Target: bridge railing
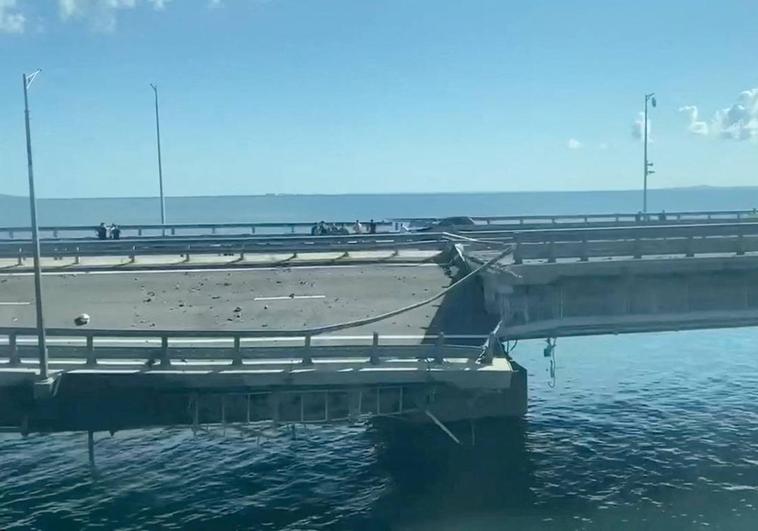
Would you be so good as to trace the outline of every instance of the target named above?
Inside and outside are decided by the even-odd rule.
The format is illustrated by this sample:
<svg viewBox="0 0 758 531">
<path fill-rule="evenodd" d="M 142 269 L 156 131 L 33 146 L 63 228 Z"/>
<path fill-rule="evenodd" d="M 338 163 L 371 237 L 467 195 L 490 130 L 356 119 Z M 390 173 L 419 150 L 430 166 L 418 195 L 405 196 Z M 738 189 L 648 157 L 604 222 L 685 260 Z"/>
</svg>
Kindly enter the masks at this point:
<svg viewBox="0 0 758 531">
<path fill-rule="evenodd" d="M 686 225 L 624 228 L 603 228 L 578 231 L 566 230 L 523 232 L 513 234 L 514 246 L 514 261 L 519 264 L 524 260 L 545 260 L 553 262 L 559 259 L 572 259 L 587 260 L 594 257 L 629 257 L 681 255 L 689 257 L 706 254 L 742 254 L 758 251 L 758 223 L 738 224 Z"/>
<path fill-rule="evenodd" d="M 232 366 L 241 366 L 248 360 L 295 360 L 304 365 L 311 365 L 314 359 L 362 359 L 371 364 L 377 364 L 386 359 L 416 359 L 439 363 L 446 359 L 476 359 L 481 353 L 481 347 L 449 344 L 444 334 L 428 337 L 433 343 L 402 344 L 390 337 L 383 337 L 374 332 L 370 343 L 343 345 L 316 345 L 319 335 L 294 331 L 144 330 L 135 330 L 46 328 L 46 336 L 58 340 L 48 346 L 49 358 L 52 363 L 58 360 L 78 361 L 80 365 L 95 367 L 102 361 L 117 360 L 143 360 L 149 367 L 170 368 L 173 361 L 202 360 L 228 361 Z M 2 327 L 0 331 L 0 354 L 5 350 L 6 366 L 13 367 L 37 363 L 36 328 L 16 328 Z M 278 341 L 284 338 L 294 341 L 295 345 L 281 346 L 260 345 L 260 340 Z M 123 346 L 123 341 L 130 341 L 129 346 Z"/>
<path fill-rule="evenodd" d="M 172 223 L 163 225 L 159 224 L 131 224 L 119 225 L 122 237 L 165 236 L 178 236 L 261 234 L 275 235 L 292 234 L 309 235 L 314 222 L 231 222 L 229 223 Z M 39 228 L 41 238 L 70 238 L 95 237 L 97 225 L 44 225 Z M 0 227 L 0 239 L 30 239 L 30 228 L 25 226 Z M 388 231 L 394 227 L 392 221 L 376 221 L 377 231 Z M 355 221 L 333 222 L 338 227 L 351 230 Z M 364 228 L 368 226 L 369 221 L 362 221 Z"/>
<path fill-rule="evenodd" d="M 432 233 L 388 233 L 384 234 L 333 236 L 224 237 L 211 240 L 204 238 L 97 240 L 49 240 L 41 242 L 42 256 L 55 257 L 116 256 L 125 256 L 132 259 L 140 255 L 183 255 L 188 258 L 191 254 L 238 254 L 243 260 L 245 253 L 285 253 L 289 254 L 323 252 L 340 252 L 382 250 L 400 250 L 404 248 L 425 249 L 442 248 L 448 241 L 444 234 Z M 32 254 L 31 242 L 7 242 L 0 242 L 0 258 L 18 258 L 19 262 Z"/>
<path fill-rule="evenodd" d="M 684 211 L 641 214 L 637 213 L 558 214 L 491 216 L 471 216 L 477 225 L 504 225 L 510 228 L 544 228 L 548 226 L 578 227 L 595 225 L 618 226 L 654 223 L 696 223 L 758 221 L 758 212 L 751 210 L 721 210 L 717 211 Z M 158 236 L 164 237 L 233 235 L 250 234 L 270 235 L 285 234 L 309 234 L 314 222 L 230 222 L 219 223 L 124 224 L 119 226 L 123 238 Z M 40 227 L 40 237 L 50 239 L 94 237 L 96 225 L 45 225 Z M 398 218 L 376 221 L 378 232 L 398 231 L 403 224 L 413 223 L 426 225 L 436 222 L 441 218 Z M 25 226 L 0 226 L 0 239 L 21 240 L 30 239 L 30 228 Z M 354 221 L 340 221 L 333 224 L 351 230 Z M 365 227 L 368 221 L 362 221 Z"/>
<path fill-rule="evenodd" d="M 597 225 L 604 226 L 622 226 L 646 224 L 709 223 L 715 223 L 753 221 L 758 221 L 758 212 L 751 210 L 720 210 L 716 211 L 685 211 L 650 213 L 646 214 L 636 213 L 563 214 L 492 216 L 469 216 L 478 226 L 470 227 L 464 226 L 460 227 L 464 231 L 481 229 L 483 225 L 504 225 L 513 230 L 523 228 L 545 228 L 550 226 L 573 227 L 580 227 Z M 427 218 L 397 218 L 393 220 L 396 224 L 409 224 L 428 225 L 440 220 L 440 218 Z"/>
</svg>

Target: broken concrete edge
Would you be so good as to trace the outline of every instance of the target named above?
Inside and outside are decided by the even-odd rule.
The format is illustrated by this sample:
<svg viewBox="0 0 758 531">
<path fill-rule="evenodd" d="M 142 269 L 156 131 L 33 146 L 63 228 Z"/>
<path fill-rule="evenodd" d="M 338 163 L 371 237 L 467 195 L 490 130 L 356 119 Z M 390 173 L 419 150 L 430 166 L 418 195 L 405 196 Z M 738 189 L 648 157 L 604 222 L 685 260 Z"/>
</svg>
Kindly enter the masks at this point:
<svg viewBox="0 0 758 531">
<path fill-rule="evenodd" d="M 47 400 L 53 398 L 55 394 L 56 384 L 59 380 L 49 377 L 45 379 L 37 380 L 33 383 L 33 398 L 38 401 Z"/>
</svg>

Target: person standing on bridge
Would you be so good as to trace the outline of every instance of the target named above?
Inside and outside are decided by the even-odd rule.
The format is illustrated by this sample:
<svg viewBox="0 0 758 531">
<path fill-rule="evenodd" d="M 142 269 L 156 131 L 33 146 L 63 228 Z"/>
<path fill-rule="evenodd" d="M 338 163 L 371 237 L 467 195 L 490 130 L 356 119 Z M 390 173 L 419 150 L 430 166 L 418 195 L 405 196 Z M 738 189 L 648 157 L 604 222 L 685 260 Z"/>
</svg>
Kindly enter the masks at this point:
<svg viewBox="0 0 758 531">
<path fill-rule="evenodd" d="M 111 235 L 112 239 L 117 240 L 121 239 L 120 238 L 120 234 L 121 230 L 117 225 L 113 224 L 112 223 L 110 230 Z"/>
<path fill-rule="evenodd" d="M 372 234 L 376 234 L 377 227 L 376 223 L 372 218 L 369 223 L 369 233 Z"/>
<path fill-rule="evenodd" d="M 101 222 L 99 226 L 98 226 L 96 230 L 98 239 L 103 240 L 107 239 L 107 228 L 104 223 L 105 222 Z"/>
<path fill-rule="evenodd" d="M 356 220 L 354 225 L 353 226 L 353 232 L 356 234 L 361 234 L 365 231 L 362 225 L 359 220 Z"/>
</svg>

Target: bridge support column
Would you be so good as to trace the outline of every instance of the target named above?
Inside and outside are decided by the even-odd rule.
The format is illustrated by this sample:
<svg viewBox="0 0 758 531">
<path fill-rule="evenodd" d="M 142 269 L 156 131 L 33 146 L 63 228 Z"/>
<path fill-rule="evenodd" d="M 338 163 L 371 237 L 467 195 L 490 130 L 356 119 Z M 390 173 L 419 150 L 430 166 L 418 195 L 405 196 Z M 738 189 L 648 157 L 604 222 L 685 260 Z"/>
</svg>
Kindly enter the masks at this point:
<svg viewBox="0 0 758 531">
<path fill-rule="evenodd" d="M 88 454 L 90 467 L 95 468 L 95 460 L 94 437 L 94 431 L 88 431 L 87 443 L 88 447 Z"/>
<path fill-rule="evenodd" d="M 9 348 L 9 366 L 16 366 L 20 364 L 20 358 L 18 354 L 17 345 L 17 338 L 16 334 L 11 334 L 8 336 Z"/>
</svg>

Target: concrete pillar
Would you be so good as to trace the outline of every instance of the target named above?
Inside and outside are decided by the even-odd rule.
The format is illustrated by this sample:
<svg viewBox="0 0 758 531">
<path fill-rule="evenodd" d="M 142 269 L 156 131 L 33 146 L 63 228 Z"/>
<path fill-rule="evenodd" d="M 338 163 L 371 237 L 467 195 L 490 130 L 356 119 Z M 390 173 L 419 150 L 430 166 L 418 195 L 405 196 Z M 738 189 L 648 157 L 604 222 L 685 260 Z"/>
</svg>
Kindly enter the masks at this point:
<svg viewBox="0 0 758 531">
<path fill-rule="evenodd" d="M 379 335 L 377 332 L 373 332 L 372 345 L 371 353 L 370 358 L 370 363 L 373 365 L 378 365 L 380 360 L 379 355 Z"/>
<path fill-rule="evenodd" d="M 303 352 L 302 363 L 304 365 L 313 365 L 311 354 L 311 335 L 309 334 L 305 336 L 304 354 Z"/>
<path fill-rule="evenodd" d="M 241 354 L 241 340 L 240 336 L 234 336 L 234 355 L 232 365 L 235 366 L 242 366 L 243 362 Z"/>
<path fill-rule="evenodd" d="M 93 366 L 97 365 L 97 361 L 94 348 L 94 337 L 91 335 L 86 335 L 86 343 L 87 359 L 86 364 L 89 366 Z"/>
<path fill-rule="evenodd" d="M 9 363 L 12 367 L 20 364 L 20 358 L 18 354 L 17 345 L 17 337 L 15 333 L 10 333 L 8 337 L 9 345 Z"/>
<path fill-rule="evenodd" d="M 170 368 L 171 364 L 168 351 L 168 336 L 161 336 L 161 355 L 160 368 Z"/>
</svg>

